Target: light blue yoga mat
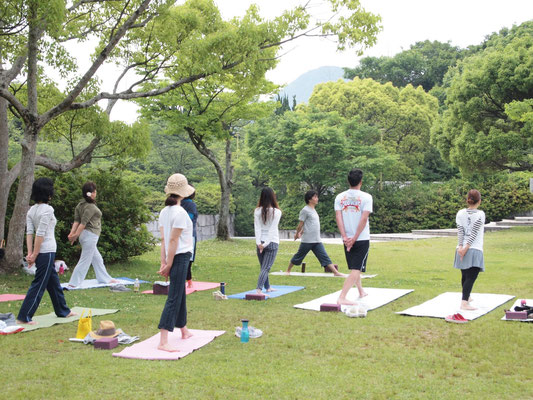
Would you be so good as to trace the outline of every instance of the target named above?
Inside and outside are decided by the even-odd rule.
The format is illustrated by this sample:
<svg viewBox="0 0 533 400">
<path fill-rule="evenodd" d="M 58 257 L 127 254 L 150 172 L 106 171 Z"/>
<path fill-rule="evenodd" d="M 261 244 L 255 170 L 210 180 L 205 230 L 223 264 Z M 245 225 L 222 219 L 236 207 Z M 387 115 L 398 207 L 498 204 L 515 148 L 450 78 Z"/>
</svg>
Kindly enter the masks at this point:
<svg viewBox="0 0 533 400">
<path fill-rule="evenodd" d="M 305 288 L 304 286 L 293 286 L 275 285 L 271 285 L 271 288 L 276 289 L 275 291 L 271 292 L 267 292 L 263 289 L 263 293 L 267 296 L 269 296 L 265 299 L 278 297 L 286 294 L 301 290 Z M 245 299 L 246 294 L 251 294 L 256 293 L 255 289 L 232 295 L 228 295 L 228 298 L 239 299 Z"/>
</svg>

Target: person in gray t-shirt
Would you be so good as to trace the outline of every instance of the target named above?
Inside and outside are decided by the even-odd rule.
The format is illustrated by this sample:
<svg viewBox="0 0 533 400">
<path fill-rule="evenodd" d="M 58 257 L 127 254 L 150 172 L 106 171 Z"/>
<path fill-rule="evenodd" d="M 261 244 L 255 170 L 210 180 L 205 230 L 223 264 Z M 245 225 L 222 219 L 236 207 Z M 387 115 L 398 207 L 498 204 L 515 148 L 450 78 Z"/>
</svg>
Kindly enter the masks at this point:
<svg viewBox="0 0 533 400">
<path fill-rule="evenodd" d="M 299 218 L 299 223 L 294 238 L 296 240 L 301 237 L 301 242 L 298 251 L 291 259 L 287 270 L 288 275 L 294 265 L 300 265 L 309 251 L 313 252 L 319 261 L 322 267 L 331 271 L 335 276 L 347 276 L 338 271 L 337 265 L 333 264 L 326 251 L 320 237 L 320 221 L 319 216 L 315 208 L 319 200 L 317 191 L 311 190 L 305 193 L 304 199 L 307 205 L 300 211 Z"/>
</svg>

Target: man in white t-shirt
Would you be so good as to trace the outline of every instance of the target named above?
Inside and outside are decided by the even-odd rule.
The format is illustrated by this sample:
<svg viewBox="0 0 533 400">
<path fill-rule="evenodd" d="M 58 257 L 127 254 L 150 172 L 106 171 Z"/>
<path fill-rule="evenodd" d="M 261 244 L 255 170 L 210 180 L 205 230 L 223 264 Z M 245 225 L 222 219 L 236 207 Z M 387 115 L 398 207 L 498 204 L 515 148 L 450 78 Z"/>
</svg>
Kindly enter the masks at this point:
<svg viewBox="0 0 533 400">
<path fill-rule="evenodd" d="M 349 172 L 348 177 L 349 189 L 336 196 L 335 203 L 336 222 L 344 244 L 346 259 L 350 273 L 346 279 L 337 303 L 340 304 L 351 305 L 355 304 L 353 301 L 347 300 L 346 296 L 355 283 L 357 287 L 360 299 L 368 294 L 363 289 L 361 282 L 361 272 L 365 272 L 369 248 L 370 236 L 369 223 L 368 219 L 372 209 L 373 201 L 371 195 L 360 190 L 362 184 L 363 172 L 359 169 L 354 169 Z"/>
<path fill-rule="evenodd" d="M 315 208 L 319 201 L 318 193 L 313 190 L 309 190 L 304 197 L 306 205 L 300 212 L 299 217 L 299 223 L 294 238 L 296 240 L 301 237 L 301 242 L 298 251 L 291 259 L 287 271 L 288 275 L 294 265 L 301 265 L 308 252 L 312 251 L 319 261 L 322 267 L 329 269 L 335 276 L 347 276 L 337 271 L 337 266 L 333 264 L 325 249 L 320 236 L 320 218 Z"/>
</svg>

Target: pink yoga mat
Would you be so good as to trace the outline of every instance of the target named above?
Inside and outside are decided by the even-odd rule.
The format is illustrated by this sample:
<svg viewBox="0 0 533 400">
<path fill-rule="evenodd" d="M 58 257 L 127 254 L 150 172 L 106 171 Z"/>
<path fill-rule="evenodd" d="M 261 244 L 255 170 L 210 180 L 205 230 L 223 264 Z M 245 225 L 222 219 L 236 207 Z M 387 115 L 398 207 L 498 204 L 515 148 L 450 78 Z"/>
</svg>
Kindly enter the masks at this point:
<svg viewBox="0 0 533 400">
<path fill-rule="evenodd" d="M 172 353 L 163 351 L 157 349 L 160 338 L 160 333 L 157 334 L 141 342 L 126 348 L 119 353 L 113 353 L 113 356 L 117 357 L 133 359 L 158 360 L 176 360 L 185 357 L 195 350 L 204 346 L 219 336 L 225 333 L 225 331 L 207 330 L 199 330 L 189 329 L 193 336 L 185 340 L 181 339 L 181 332 L 177 327 L 174 331 L 169 333 L 169 342 L 177 347 L 181 351 Z"/>
<path fill-rule="evenodd" d="M 208 282 L 194 281 L 192 282 L 192 286 L 191 288 L 187 287 L 186 290 L 186 294 L 190 294 L 196 291 L 201 291 L 213 289 L 218 288 L 220 287 L 220 283 Z M 144 294 L 153 294 L 153 290 L 148 290 L 141 292 Z"/>
<path fill-rule="evenodd" d="M 24 300 L 25 296 L 26 295 L 10 294 L 1 294 L 0 297 L 0 302 Z"/>
</svg>

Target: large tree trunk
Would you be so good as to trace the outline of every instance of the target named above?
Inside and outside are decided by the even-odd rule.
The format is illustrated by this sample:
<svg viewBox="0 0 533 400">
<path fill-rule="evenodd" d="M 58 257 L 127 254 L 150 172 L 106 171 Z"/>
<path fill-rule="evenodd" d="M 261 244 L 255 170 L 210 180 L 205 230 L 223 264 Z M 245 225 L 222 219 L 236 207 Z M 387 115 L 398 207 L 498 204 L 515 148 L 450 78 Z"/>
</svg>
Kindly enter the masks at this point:
<svg viewBox="0 0 533 400">
<path fill-rule="evenodd" d="M 43 127 L 38 115 L 38 99 L 37 95 L 38 69 L 37 61 L 39 52 L 38 45 L 42 32 L 36 23 L 30 23 L 28 39 L 28 73 L 27 86 L 28 100 L 27 113 L 24 117 L 25 129 L 22 144 L 22 155 L 20 165 L 20 176 L 15 205 L 9 225 L 9 231 L 6 246 L 5 256 L 0 265 L 0 272 L 10 272 L 20 267 L 23 256 L 23 247 L 26 218 L 34 176 L 36 148 L 39 130 Z M 30 16 L 35 19 L 36 13 L 36 5 L 31 5 L 30 10 Z"/>
<path fill-rule="evenodd" d="M 0 272 L 11 272 L 20 267 L 23 256 L 23 249 L 26 215 L 28 208 L 34 176 L 36 146 L 37 144 L 37 134 L 32 127 L 28 127 L 25 132 L 24 137 L 24 143 L 22 147 L 22 153 L 20 177 L 15 204 L 9 225 L 9 231 L 6 246 L 5 256 L 0 265 Z"/>
<path fill-rule="evenodd" d="M 231 138 L 226 139 L 226 163 L 225 161 L 226 173 L 223 169 L 215 154 L 207 147 L 201 136 L 196 133 L 194 129 L 186 127 L 185 129 L 196 149 L 210 161 L 214 166 L 218 175 L 221 192 L 221 200 L 218 225 L 217 230 L 217 239 L 222 240 L 230 240 L 229 223 L 229 207 L 232 187 L 233 185 L 233 167 L 231 164 L 232 151 L 231 153 Z"/>
<path fill-rule="evenodd" d="M 219 179 L 221 190 L 221 197 L 217 235 L 217 239 L 222 240 L 229 240 L 230 238 L 229 220 L 230 214 L 230 200 L 233 182 L 232 183 L 233 173 L 233 167 L 231 163 L 232 159 L 231 143 L 230 139 L 226 139 L 226 149 L 225 153 L 226 161 L 225 159 L 226 174 L 219 173 Z"/>
</svg>

